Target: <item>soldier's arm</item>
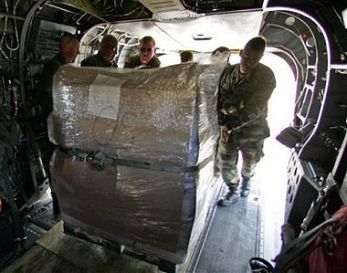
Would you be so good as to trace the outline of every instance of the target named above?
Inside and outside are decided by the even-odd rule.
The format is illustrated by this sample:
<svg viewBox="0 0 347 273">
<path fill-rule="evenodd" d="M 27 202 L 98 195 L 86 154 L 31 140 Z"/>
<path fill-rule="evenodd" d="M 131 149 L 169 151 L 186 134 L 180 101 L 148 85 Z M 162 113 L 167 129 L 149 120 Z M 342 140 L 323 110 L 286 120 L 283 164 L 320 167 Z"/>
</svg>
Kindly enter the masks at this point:
<svg viewBox="0 0 347 273">
<path fill-rule="evenodd" d="M 81 67 L 91 66 L 90 65 L 88 61 L 88 59 L 89 58 L 85 59 L 81 62 Z"/>
<path fill-rule="evenodd" d="M 230 99 L 230 94 L 228 94 L 228 90 L 223 90 L 229 86 L 228 82 L 230 82 L 230 78 L 232 70 L 232 67 L 228 64 L 224 70 L 220 78 L 218 89 L 217 100 L 217 107 L 218 121 L 220 126 L 225 126 L 230 129 L 234 127 L 239 125 L 239 121 L 237 117 L 233 114 L 224 112 L 226 111 L 223 108 L 224 103 L 225 105 L 226 100 Z"/>
<path fill-rule="evenodd" d="M 268 71 L 262 81 L 256 84 L 252 97 L 248 98 L 241 111 L 240 120 L 241 118 L 241 123 L 247 122 L 257 118 L 262 115 L 263 112 L 267 106 L 267 104 L 276 85 L 275 78 L 272 71 Z"/>
<path fill-rule="evenodd" d="M 125 62 L 124 64 L 124 68 L 134 68 L 135 67 L 133 63 L 134 63 L 131 57 L 128 57 Z"/>
</svg>

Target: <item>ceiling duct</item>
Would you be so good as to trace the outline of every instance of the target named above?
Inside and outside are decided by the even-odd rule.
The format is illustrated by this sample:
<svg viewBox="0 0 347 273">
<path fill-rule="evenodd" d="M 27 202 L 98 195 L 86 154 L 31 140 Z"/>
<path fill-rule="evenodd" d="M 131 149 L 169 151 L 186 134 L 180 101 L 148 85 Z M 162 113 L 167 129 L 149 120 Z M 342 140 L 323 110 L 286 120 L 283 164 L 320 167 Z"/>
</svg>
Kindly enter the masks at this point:
<svg viewBox="0 0 347 273">
<path fill-rule="evenodd" d="M 179 0 L 139 0 L 143 5 L 153 13 L 153 19 L 163 21 L 161 20 L 183 19 L 197 17 L 203 15 L 186 10 Z"/>
<path fill-rule="evenodd" d="M 183 6 L 179 0 L 139 0 L 146 8 L 150 10 L 153 14 L 163 12 L 176 11 L 185 10 L 184 6 Z"/>
</svg>

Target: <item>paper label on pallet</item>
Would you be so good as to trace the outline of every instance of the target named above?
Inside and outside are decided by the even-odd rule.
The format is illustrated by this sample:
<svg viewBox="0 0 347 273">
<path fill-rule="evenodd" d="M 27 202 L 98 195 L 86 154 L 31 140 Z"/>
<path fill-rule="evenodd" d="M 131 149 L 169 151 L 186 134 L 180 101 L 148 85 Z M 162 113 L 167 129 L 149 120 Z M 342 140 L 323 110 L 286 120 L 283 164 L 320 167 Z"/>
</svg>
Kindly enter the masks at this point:
<svg viewBox="0 0 347 273">
<path fill-rule="evenodd" d="M 88 114 L 101 117 L 106 118 L 117 120 L 119 108 L 120 99 L 121 87 L 125 80 L 123 80 L 98 74 L 94 81 L 90 86 L 89 94 L 88 99 Z"/>
</svg>

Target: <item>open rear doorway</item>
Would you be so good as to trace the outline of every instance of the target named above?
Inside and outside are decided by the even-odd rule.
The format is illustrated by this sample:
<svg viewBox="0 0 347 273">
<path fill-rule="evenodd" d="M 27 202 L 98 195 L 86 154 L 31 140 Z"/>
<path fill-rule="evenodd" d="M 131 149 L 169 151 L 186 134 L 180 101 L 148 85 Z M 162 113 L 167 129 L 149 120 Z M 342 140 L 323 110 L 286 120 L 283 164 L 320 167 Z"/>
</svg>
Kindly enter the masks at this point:
<svg viewBox="0 0 347 273">
<path fill-rule="evenodd" d="M 261 215 L 262 222 L 261 229 L 261 238 L 260 255 L 269 260 L 273 259 L 279 253 L 281 245 L 281 227 L 284 221 L 284 215 L 287 185 L 287 167 L 289 159 L 290 149 L 279 143 L 275 138 L 282 130 L 290 125 L 293 119 L 294 111 L 296 84 L 293 73 L 288 64 L 281 58 L 273 54 L 267 54 L 263 57 L 262 62 L 272 68 L 276 78 L 277 85 L 273 93 L 269 102 L 268 122 L 270 127 L 271 135 L 265 142 L 264 149 L 264 157 L 257 167 L 257 179 L 260 183 L 260 193 Z"/>
</svg>

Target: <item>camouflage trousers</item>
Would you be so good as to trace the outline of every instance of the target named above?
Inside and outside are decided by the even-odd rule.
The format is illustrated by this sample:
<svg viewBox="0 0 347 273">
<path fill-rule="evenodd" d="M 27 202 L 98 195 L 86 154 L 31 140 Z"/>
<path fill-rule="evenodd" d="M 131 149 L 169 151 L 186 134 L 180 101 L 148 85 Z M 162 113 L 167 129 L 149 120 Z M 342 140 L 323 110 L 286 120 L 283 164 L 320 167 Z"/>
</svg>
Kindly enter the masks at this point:
<svg viewBox="0 0 347 273">
<path fill-rule="evenodd" d="M 250 142 L 246 141 L 232 141 L 231 143 L 227 143 L 219 142 L 217 158 L 217 163 L 222 177 L 224 181 L 229 188 L 233 187 L 237 187 L 239 184 L 240 178 L 238 170 L 239 153 L 242 157 L 242 164 L 241 173 L 242 177 L 248 178 L 253 177 L 256 165 L 259 161 L 263 155 L 263 148 L 264 140 L 265 139 L 261 138 L 257 140 L 253 139 Z"/>
</svg>

